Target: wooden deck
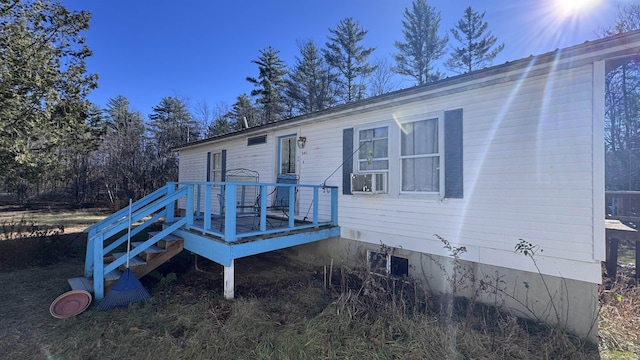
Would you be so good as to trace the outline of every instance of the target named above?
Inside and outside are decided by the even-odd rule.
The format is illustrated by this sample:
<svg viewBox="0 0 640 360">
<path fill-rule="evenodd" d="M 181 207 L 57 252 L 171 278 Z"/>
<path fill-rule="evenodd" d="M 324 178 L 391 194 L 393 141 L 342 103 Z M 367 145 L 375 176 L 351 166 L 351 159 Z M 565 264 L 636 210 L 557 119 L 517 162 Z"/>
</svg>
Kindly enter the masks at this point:
<svg viewBox="0 0 640 360">
<path fill-rule="evenodd" d="M 260 214 L 251 214 L 249 215 L 237 216 L 235 222 L 235 232 L 238 237 L 238 242 L 246 242 L 246 237 L 242 234 L 249 234 L 260 230 Z M 286 231 L 288 228 L 288 218 L 282 215 L 269 215 L 266 219 L 266 230 L 279 230 Z M 216 230 L 223 234 L 225 233 L 225 218 L 224 217 L 212 217 L 211 222 L 211 229 L 215 231 Z M 195 219 L 194 222 L 193 227 L 204 227 L 204 219 Z M 295 220 L 295 225 L 310 224 L 312 223 L 305 221 Z"/>
<path fill-rule="evenodd" d="M 122 235 L 132 223 L 140 225 L 130 229 L 130 235 L 134 236 L 158 221 L 164 221 L 163 229 L 131 250 L 131 258 L 151 249 L 168 236 L 176 236 L 184 240 L 184 248 L 219 264 L 225 267 L 225 298 L 233 298 L 233 276 L 235 259 L 340 236 L 337 218 L 338 202 L 338 187 L 332 186 L 303 184 L 242 182 L 180 182 L 170 183 L 91 226 L 84 230 L 88 233 L 87 248 L 85 259 L 85 277 L 92 279 L 95 299 L 103 299 L 106 275 L 126 262 L 123 256 L 109 262 L 104 261 L 118 247 L 127 242 L 128 234 Z M 273 205 L 269 206 L 267 200 L 274 188 L 289 195 L 287 203 L 280 204 L 280 210 Z M 304 219 L 295 219 L 299 192 L 310 202 Z M 250 188 L 252 196 L 246 196 Z"/>
<path fill-rule="evenodd" d="M 270 216 L 266 218 L 266 231 L 260 231 L 259 217 L 244 216 L 236 218 L 235 229 L 237 237 L 231 242 L 224 239 L 224 218 L 216 218 L 211 220 L 211 230 L 217 230 L 218 234 L 215 234 L 211 231 L 204 232 L 201 227 L 204 222 L 202 219 L 194 220 L 193 226 L 181 228 L 175 234 L 185 239 L 185 248 L 222 265 L 227 266 L 236 258 L 253 255 L 264 252 L 276 250 L 333 237 L 339 236 L 339 227 L 331 224 L 314 224 L 310 222 L 296 220 L 294 227 L 290 227 L 288 218 Z"/>
<path fill-rule="evenodd" d="M 636 267 L 635 277 L 640 278 L 638 270 L 638 264 L 640 264 L 640 234 L 637 230 L 626 225 L 619 220 L 605 219 L 606 239 L 606 263 L 607 275 L 611 278 L 615 279 L 617 274 L 619 241 L 624 240 L 635 242 L 635 269 Z"/>
</svg>

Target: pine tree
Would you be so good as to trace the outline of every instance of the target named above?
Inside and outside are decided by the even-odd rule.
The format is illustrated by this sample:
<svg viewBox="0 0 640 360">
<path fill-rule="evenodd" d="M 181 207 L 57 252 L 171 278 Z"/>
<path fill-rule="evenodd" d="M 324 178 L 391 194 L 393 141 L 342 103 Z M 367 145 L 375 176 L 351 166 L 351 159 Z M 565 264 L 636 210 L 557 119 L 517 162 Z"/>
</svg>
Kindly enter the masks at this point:
<svg viewBox="0 0 640 360">
<path fill-rule="evenodd" d="M 327 37 L 330 41 L 326 43 L 327 49 L 323 49 L 323 54 L 327 63 L 333 68 L 337 69 L 340 77 L 336 82 L 341 91 L 342 98 L 346 103 L 364 98 L 366 89 L 365 80 L 376 68 L 368 63 L 368 57 L 376 48 L 366 48 L 361 44 L 368 31 L 360 28 L 358 23 L 351 18 L 345 18 L 338 23 L 335 29 L 329 29 L 331 35 Z"/>
<path fill-rule="evenodd" d="M 64 155 L 63 167 L 59 167 L 64 171 L 64 178 L 67 182 L 67 186 L 72 193 L 76 204 L 86 201 L 88 196 L 94 196 L 99 190 L 91 186 L 96 178 L 94 171 L 91 168 L 91 156 L 93 152 L 97 150 L 103 141 L 106 130 L 106 124 L 103 110 L 95 105 L 91 105 L 86 114 L 81 116 L 87 119 L 85 123 L 79 124 L 73 129 L 69 135 L 69 141 L 65 149 L 60 153 Z"/>
<path fill-rule="evenodd" d="M 396 73 L 414 78 L 417 84 L 420 85 L 438 80 L 442 77 L 441 73 L 435 69 L 435 62 L 443 56 L 446 45 L 448 41 L 448 36 L 439 37 L 438 33 L 440 25 L 441 17 L 440 13 L 435 10 L 435 8 L 427 4 L 426 0 L 413 0 L 411 12 L 407 7 L 404 12 L 404 19 L 402 22 L 405 42 L 397 41 L 395 45 L 399 52 L 393 56 L 397 65 L 391 69 Z"/>
<path fill-rule="evenodd" d="M 207 129 L 206 138 L 214 137 L 226 134 L 232 132 L 232 127 L 229 121 L 227 116 L 219 116 L 214 119 Z"/>
<path fill-rule="evenodd" d="M 160 104 L 154 107 L 152 112 L 149 116 L 149 131 L 152 136 L 153 146 L 155 150 L 155 156 L 148 161 L 155 164 L 155 170 L 157 173 L 153 180 L 157 181 L 154 187 L 158 187 L 169 181 L 177 181 L 178 175 L 178 158 L 175 148 L 192 141 L 198 140 L 200 130 L 198 124 L 192 117 L 187 108 L 187 104 L 182 100 L 175 97 L 165 97 L 160 102 Z"/>
<path fill-rule="evenodd" d="M 96 86 L 97 76 L 87 73 L 84 60 L 92 54 L 80 33 L 88 29 L 90 18 L 89 12 L 68 11 L 58 0 L 25 1 L 0 1 L 0 161 L 1 177 L 13 184 L 38 184 L 43 175 L 59 167 L 61 150 L 74 140 L 68 138 L 70 131 L 84 125 L 90 104 L 85 97 Z"/>
<path fill-rule="evenodd" d="M 319 50 L 313 41 L 307 41 L 300 44 L 300 57 L 296 57 L 296 63 L 293 69 L 289 73 L 286 93 L 293 105 L 295 114 L 305 114 L 321 110 L 335 104 L 335 92 L 334 88 L 333 77 Z"/>
<path fill-rule="evenodd" d="M 127 98 L 119 94 L 118 96 L 109 100 L 105 111 L 107 124 L 105 138 L 99 150 L 95 153 L 93 162 L 100 170 L 100 176 L 103 187 L 106 191 L 112 203 L 119 205 L 118 201 L 122 202 L 129 198 L 138 198 L 145 193 L 139 182 L 143 175 L 146 164 L 144 152 L 145 145 L 144 141 L 145 127 L 143 117 L 139 112 L 133 111 Z"/>
<path fill-rule="evenodd" d="M 192 141 L 198 140 L 200 130 L 197 122 L 192 117 L 185 102 L 175 97 L 166 97 L 161 100 L 160 104 L 154 107 L 149 117 L 149 127 L 158 148 L 158 155 L 163 156 L 171 152 L 173 148 L 180 146 Z"/>
<path fill-rule="evenodd" d="M 483 21 L 485 13 L 478 13 L 469 6 L 464 10 L 464 15 L 450 31 L 453 36 L 462 46 L 453 48 L 449 58 L 446 63 L 447 68 L 458 73 L 466 73 L 490 65 L 491 61 L 505 48 L 503 43 L 493 48 L 497 41 L 496 37 L 492 35 L 488 28 L 488 24 Z"/>
<path fill-rule="evenodd" d="M 257 113 L 257 110 L 252 103 L 250 98 L 246 94 L 242 94 L 236 98 L 236 102 L 232 106 L 232 110 L 228 113 L 226 117 L 228 120 L 231 131 L 235 131 L 253 127 L 260 125 L 262 125 Z"/>
<path fill-rule="evenodd" d="M 283 94 L 285 87 L 286 64 L 278 57 L 279 50 L 275 50 L 270 46 L 260 51 L 260 57 L 256 60 L 251 61 L 258 66 L 259 73 L 258 78 L 249 77 L 245 78 L 256 87 L 251 93 L 252 96 L 257 96 L 257 102 L 260 104 L 263 115 L 261 123 L 270 123 L 280 120 L 284 110 L 283 99 Z"/>
</svg>

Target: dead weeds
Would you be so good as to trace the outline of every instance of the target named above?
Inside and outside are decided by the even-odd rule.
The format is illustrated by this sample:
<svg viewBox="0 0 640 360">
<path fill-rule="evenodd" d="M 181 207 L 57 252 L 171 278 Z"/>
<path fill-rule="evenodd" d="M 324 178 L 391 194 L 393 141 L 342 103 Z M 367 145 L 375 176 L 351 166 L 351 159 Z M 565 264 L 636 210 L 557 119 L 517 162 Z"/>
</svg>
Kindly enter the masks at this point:
<svg viewBox="0 0 640 360">
<path fill-rule="evenodd" d="M 600 344 L 601 348 L 608 351 L 625 352 L 630 352 L 634 354 L 640 354 L 640 288 L 632 268 L 626 267 L 618 267 L 616 282 L 607 278 L 599 292 L 600 304 L 600 313 L 599 326 Z"/>
<path fill-rule="evenodd" d="M 95 303 L 83 313 L 73 318 L 61 320 L 51 317 L 47 310 L 52 300 L 69 289 L 65 279 L 82 274 L 83 252 L 59 240 L 64 251 L 46 262 L 38 261 L 38 253 L 51 252 L 50 248 L 16 242 L 14 255 L 2 255 L 6 248 L 0 249 L 0 289 L 0 354 L 7 359 L 61 358 L 68 359 L 334 359 L 346 358 L 361 359 L 564 359 L 633 358 L 639 355 L 640 313 L 640 292 L 633 281 L 621 281 L 601 292 L 600 351 L 556 329 L 530 323 L 488 307 L 474 304 L 471 311 L 464 301 L 432 297 L 418 284 L 409 279 L 394 279 L 358 270 L 336 269 L 327 289 L 321 270 L 293 263 L 280 251 L 236 260 L 236 301 L 227 301 L 222 298 L 222 267 L 201 258 L 197 262 L 191 254 L 184 252 L 141 280 L 154 297 L 148 302 L 106 312 L 98 311 Z M 443 318 L 441 310 L 445 301 L 454 301 L 455 316 Z M 21 248 L 24 255 L 20 261 L 9 262 L 10 258 L 16 258 Z"/>
<path fill-rule="evenodd" d="M 517 319 L 504 315 L 490 327 L 463 320 L 444 326 L 435 312 L 430 311 L 421 291 L 409 280 L 399 281 L 355 271 L 336 275 L 333 288 L 325 289 L 322 276 L 310 268 L 283 261 L 278 252 L 236 260 L 239 295 L 235 302 L 222 299 L 222 268 L 200 262 L 200 268 L 210 268 L 210 273 L 196 272 L 191 255 L 184 253 L 174 262 L 169 263 L 155 276 L 143 278 L 143 285 L 154 295 L 149 302 L 107 312 L 98 311 L 95 304 L 77 317 L 61 320 L 48 315 L 48 306 L 55 297 L 67 289 L 66 278 L 78 275 L 82 268 L 81 261 L 0 273 L 0 287 L 11 290 L 0 294 L 0 351 L 6 358 L 17 359 L 53 358 L 76 359 L 120 359 L 129 358 L 152 359 L 321 359 L 354 358 L 389 359 L 474 358 L 497 359 L 507 358 L 530 359 L 556 358 L 573 359 L 597 358 L 597 352 L 586 350 L 566 335 L 551 329 L 543 336 L 531 336 Z M 177 274 L 175 281 L 162 281 L 170 274 Z"/>
</svg>

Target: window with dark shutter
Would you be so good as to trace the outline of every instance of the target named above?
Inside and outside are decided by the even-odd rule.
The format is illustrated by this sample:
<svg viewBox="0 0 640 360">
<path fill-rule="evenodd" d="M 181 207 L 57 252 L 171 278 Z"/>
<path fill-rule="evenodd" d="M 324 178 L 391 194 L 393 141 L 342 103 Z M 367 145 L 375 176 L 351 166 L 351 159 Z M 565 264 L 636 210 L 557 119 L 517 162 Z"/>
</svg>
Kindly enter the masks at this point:
<svg viewBox="0 0 640 360">
<path fill-rule="evenodd" d="M 343 150 L 342 179 L 342 193 L 345 195 L 351 195 L 350 177 L 353 170 L 353 144 L 354 128 L 349 128 L 347 129 L 343 129 Z"/>
<path fill-rule="evenodd" d="M 216 182 L 225 181 L 224 176 L 226 169 L 226 150 L 222 150 L 221 152 L 207 152 L 207 165 L 206 182 Z"/>
<path fill-rule="evenodd" d="M 444 145 L 445 149 L 444 153 L 445 165 L 445 198 L 463 198 L 463 109 L 456 109 L 449 111 L 445 111 L 444 116 Z"/>
</svg>

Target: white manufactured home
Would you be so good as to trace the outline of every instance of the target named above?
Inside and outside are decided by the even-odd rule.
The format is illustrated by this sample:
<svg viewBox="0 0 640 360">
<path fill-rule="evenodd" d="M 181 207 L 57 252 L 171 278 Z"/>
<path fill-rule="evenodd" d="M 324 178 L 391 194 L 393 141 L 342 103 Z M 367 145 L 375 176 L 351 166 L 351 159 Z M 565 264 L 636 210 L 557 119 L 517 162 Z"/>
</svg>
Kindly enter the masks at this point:
<svg viewBox="0 0 640 360">
<path fill-rule="evenodd" d="M 175 253 L 184 248 L 221 264 L 225 268 L 224 291 L 227 298 L 233 297 L 234 259 L 289 247 L 292 257 L 326 266 L 331 260 L 341 266 L 382 265 L 374 270 L 396 277 L 408 276 L 420 279 L 435 293 L 449 293 L 454 290 L 448 280 L 455 269 L 465 269 L 467 285 L 455 288 L 455 295 L 479 296 L 479 300 L 494 304 L 496 297 L 479 285 L 491 281 L 501 286 L 501 304 L 517 314 L 557 323 L 582 336 L 594 339 L 597 333 L 598 285 L 601 281 L 601 263 L 605 258 L 604 128 L 605 73 L 621 63 L 640 56 L 640 32 L 631 32 L 512 62 L 471 73 L 188 144 L 180 149 L 179 182 L 172 183 L 87 229 L 89 235 L 85 271 L 97 299 L 101 299 L 114 271 L 124 265 L 124 257 L 115 255 L 109 264 L 104 257 L 126 241 L 126 236 L 112 242 L 104 240 L 121 232 L 129 223 L 144 222 L 135 232 L 163 218 L 166 226 L 130 252 L 134 257 L 159 244 Z M 532 257 L 515 251 L 518 244 L 530 244 L 537 250 Z M 147 258 L 158 263 L 172 254 Z"/>
<path fill-rule="evenodd" d="M 605 73 L 620 63 L 640 55 L 640 32 L 633 32 L 586 43 L 427 84 L 202 141 L 180 148 L 180 182 L 223 181 L 227 169 L 248 169 L 258 174 L 261 182 L 277 183 L 282 174 L 295 176 L 299 184 L 338 186 L 337 219 L 340 236 L 295 247 L 295 252 L 301 258 L 326 264 L 330 257 L 346 264 L 379 261 L 382 244 L 390 249 L 382 260 L 390 273 L 421 278 L 435 291 L 451 291 L 441 267 L 451 266 L 451 251 L 443 247 L 442 237 L 454 247 L 467 249 L 459 256 L 478 280 L 500 278 L 506 283 L 506 291 L 521 303 L 507 300 L 506 305 L 522 314 L 539 316 L 553 322 L 558 319 L 548 306 L 553 301 L 567 327 L 580 335 L 594 337 L 598 308 L 597 286 L 601 281 L 601 263 L 605 258 L 604 199 L 604 125 Z M 329 216 L 328 202 L 303 193 L 296 190 L 294 216 L 303 221 L 312 207 L 319 206 L 319 216 Z M 539 248 L 533 259 L 514 250 L 521 239 Z"/>
</svg>

